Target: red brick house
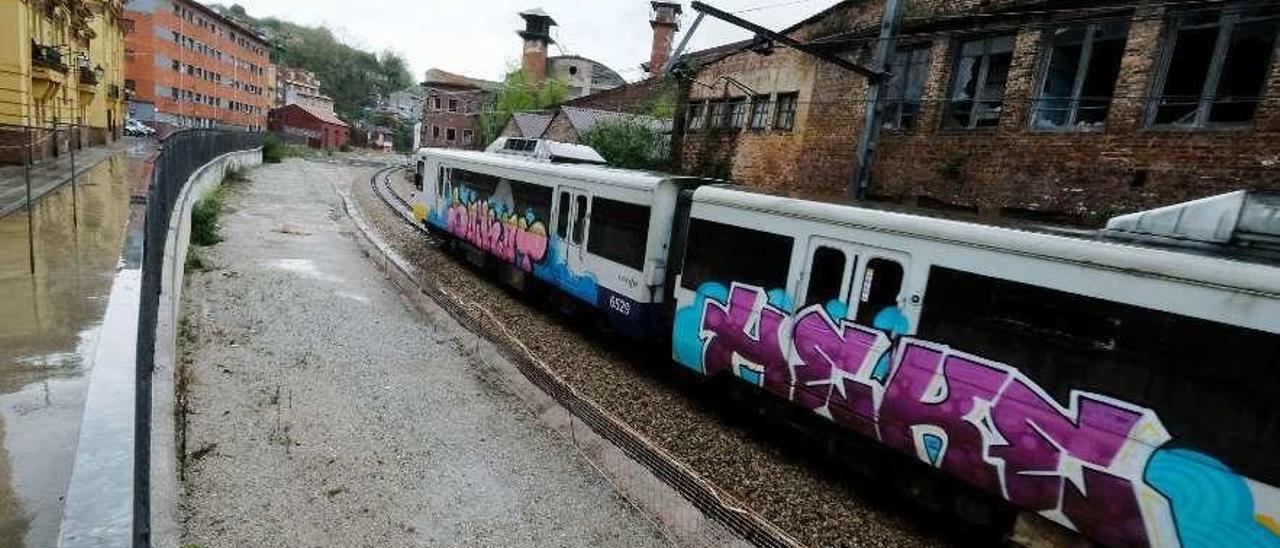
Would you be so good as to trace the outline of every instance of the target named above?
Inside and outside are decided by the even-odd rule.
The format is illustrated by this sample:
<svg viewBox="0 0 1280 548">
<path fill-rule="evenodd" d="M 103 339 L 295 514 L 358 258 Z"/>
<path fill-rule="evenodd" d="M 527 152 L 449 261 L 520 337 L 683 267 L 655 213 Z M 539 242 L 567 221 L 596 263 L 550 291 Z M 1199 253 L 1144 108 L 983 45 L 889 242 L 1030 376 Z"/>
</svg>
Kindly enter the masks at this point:
<svg viewBox="0 0 1280 548">
<path fill-rule="evenodd" d="M 1111 216 L 1245 188 L 1280 189 L 1280 6 L 1267 2 L 1215 3 L 1108 0 L 1080 4 L 1059 0 L 911 1 L 904 11 L 900 37 L 887 67 L 891 75 L 878 104 L 882 129 L 868 189 L 869 198 L 948 210 L 1093 226 Z M 801 196 L 848 200 L 866 105 L 867 81 L 859 75 L 792 49 L 741 44 L 713 60 L 698 62 L 686 73 L 674 155 L 683 171 L 728 177 L 745 184 Z M 849 0 L 824 11 L 782 32 L 829 53 L 867 64 L 879 31 L 883 1 Z"/>
<path fill-rule="evenodd" d="M 305 141 L 307 145 L 313 148 L 321 148 L 330 150 L 337 149 L 346 144 L 349 138 L 349 126 L 332 113 L 299 104 L 293 104 L 274 109 L 269 114 L 269 130 L 280 134 L 285 141 Z"/>
</svg>

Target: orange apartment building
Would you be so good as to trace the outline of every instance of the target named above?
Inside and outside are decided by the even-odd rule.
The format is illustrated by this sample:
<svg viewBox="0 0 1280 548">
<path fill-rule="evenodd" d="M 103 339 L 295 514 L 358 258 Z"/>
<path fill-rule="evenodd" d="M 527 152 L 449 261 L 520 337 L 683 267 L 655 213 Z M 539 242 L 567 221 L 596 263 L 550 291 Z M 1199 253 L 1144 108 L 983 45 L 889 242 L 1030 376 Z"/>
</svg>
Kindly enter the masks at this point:
<svg viewBox="0 0 1280 548">
<path fill-rule="evenodd" d="M 127 5 L 126 17 L 133 21 L 134 31 L 126 36 L 125 84 L 129 115 L 163 132 L 186 127 L 209 127 L 255 131 L 266 129 L 268 112 L 274 101 L 270 80 L 269 46 L 256 32 L 226 18 L 197 2 L 185 0 L 131 0 Z"/>
</svg>

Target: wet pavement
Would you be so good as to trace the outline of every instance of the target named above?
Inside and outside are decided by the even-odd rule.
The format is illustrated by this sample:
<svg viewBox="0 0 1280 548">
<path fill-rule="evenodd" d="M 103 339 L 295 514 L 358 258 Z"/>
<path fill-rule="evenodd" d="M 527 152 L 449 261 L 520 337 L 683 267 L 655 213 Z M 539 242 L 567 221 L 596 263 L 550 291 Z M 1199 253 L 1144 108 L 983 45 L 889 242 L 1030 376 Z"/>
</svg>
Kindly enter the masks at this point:
<svg viewBox="0 0 1280 548">
<path fill-rule="evenodd" d="M 73 158 L 68 150 L 59 156 L 42 160 L 33 165 L 29 169 L 21 165 L 0 165 L 0 218 L 25 207 L 27 199 L 27 175 L 30 175 L 32 201 L 38 201 L 48 193 L 57 189 L 70 178 Z M 97 164 L 126 150 L 144 146 L 150 146 L 150 139 L 127 137 L 115 142 L 100 146 L 83 148 L 75 151 L 74 158 L 75 170 L 78 175 L 96 168 Z"/>
<path fill-rule="evenodd" d="M 37 201 L 30 221 L 34 231 L 30 247 L 28 240 L 28 213 L 24 208 L 0 219 L 0 430 L 4 439 L 0 468 L 0 546 L 46 546 L 54 544 L 73 461 L 87 382 L 86 373 L 97 344 L 101 321 L 117 267 L 130 211 L 129 196 L 151 144 L 132 143 L 131 150 L 111 157 L 78 176 L 75 185 L 63 185 Z"/>
<path fill-rule="evenodd" d="M 529 404 L 510 392 L 463 338 L 470 336 L 442 311 L 418 313 L 358 249 L 334 185 L 367 185 L 374 169 L 296 160 L 252 170 L 249 182 L 231 189 L 222 221 L 224 242 L 197 250 L 202 268 L 188 271 L 179 336 L 187 407 L 183 505 L 185 533 L 181 543 L 205 546 L 658 546 L 666 544 L 662 532 L 621 496 L 568 441 L 544 427 Z"/>
</svg>

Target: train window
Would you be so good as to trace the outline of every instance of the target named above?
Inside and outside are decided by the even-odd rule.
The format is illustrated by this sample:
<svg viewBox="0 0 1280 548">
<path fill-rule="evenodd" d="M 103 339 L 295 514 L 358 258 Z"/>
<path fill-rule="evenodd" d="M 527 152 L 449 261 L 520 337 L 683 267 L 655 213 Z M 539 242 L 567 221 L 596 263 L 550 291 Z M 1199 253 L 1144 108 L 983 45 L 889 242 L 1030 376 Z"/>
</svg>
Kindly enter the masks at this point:
<svg viewBox="0 0 1280 548">
<path fill-rule="evenodd" d="M 570 195 L 568 192 L 561 192 L 557 212 L 558 217 L 556 231 L 557 236 L 563 240 L 567 238 L 567 230 L 569 217 Z"/>
<path fill-rule="evenodd" d="M 645 256 L 649 224 L 650 208 L 595 196 L 589 217 L 591 217 L 588 242 L 588 252 L 635 269 L 642 270 Z"/>
<path fill-rule="evenodd" d="M 1271 373 L 1274 356 L 1280 355 L 1279 335 L 941 267 L 932 267 L 918 333 L 922 339 L 940 342 L 960 350 L 1014 366 L 1066 407 L 1073 389 L 1097 393 L 1153 409 L 1173 438 L 1172 444 L 1202 451 L 1224 461 L 1233 470 L 1272 484 L 1280 479 L 1280 430 L 1280 377 Z"/>
<path fill-rule="evenodd" d="M 845 275 L 846 257 L 843 251 L 832 247 L 820 246 L 814 250 L 812 260 L 808 274 L 808 283 L 804 307 L 814 304 L 825 305 L 833 300 L 842 300 L 841 291 Z"/>
<path fill-rule="evenodd" d="M 455 185 L 462 185 L 476 193 L 476 198 L 482 200 L 487 199 L 493 195 L 501 178 L 495 176 L 459 169 L 454 169 L 450 172 Z"/>
<path fill-rule="evenodd" d="M 422 191 L 424 187 L 425 169 L 425 162 L 420 160 L 417 163 L 415 174 L 415 187 L 417 191 Z"/>
<path fill-rule="evenodd" d="M 695 291 L 704 282 L 716 282 L 727 286 L 734 281 L 762 287 L 767 290 L 785 288 L 789 271 L 794 239 L 786 236 L 694 218 L 690 225 L 686 256 L 682 276 L 682 287 Z"/>
<path fill-rule="evenodd" d="M 888 308 L 896 307 L 898 298 L 901 288 L 904 274 L 902 265 L 893 260 L 881 258 L 874 258 L 867 261 L 862 285 L 860 289 L 856 322 L 861 325 L 873 326 L 876 316 Z"/>
<path fill-rule="evenodd" d="M 438 170 L 437 187 L 437 195 L 444 197 L 444 188 L 446 181 L 446 169 L 444 166 L 440 166 Z"/>
<path fill-rule="evenodd" d="M 536 220 L 546 222 L 550 217 L 550 211 L 552 196 L 552 190 L 545 186 L 513 180 L 508 180 L 511 187 L 514 212 L 522 217 L 531 212 Z"/>
<path fill-rule="evenodd" d="M 575 218 L 572 230 L 572 240 L 575 245 L 581 245 L 583 238 L 588 206 L 588 198 L 584 195 L 576 195 Z"/>
</svg>

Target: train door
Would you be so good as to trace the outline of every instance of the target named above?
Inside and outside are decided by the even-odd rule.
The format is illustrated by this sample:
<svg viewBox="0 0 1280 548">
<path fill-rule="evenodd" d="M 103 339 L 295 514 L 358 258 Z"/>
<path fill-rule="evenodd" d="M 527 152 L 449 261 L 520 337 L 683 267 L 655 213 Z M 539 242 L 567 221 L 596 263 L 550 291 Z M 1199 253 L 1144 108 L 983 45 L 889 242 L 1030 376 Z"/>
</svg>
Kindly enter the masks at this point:
<svg viewBox="0 0 1280 548">
<path fill-rule="evenodd" d="M 911 333 L 904 298 L 907 286 L 905 277 L 909 269 L 909 258 L 906 254 L 823 237 L 817 236 L 810 239 L 804 272 L 794 293 L 802 298 L 799 310 L 815 304 L 822 305 L 835 320 L 848 319 L 860 325 L 880 329 L 893 336 Z"/>
<path fill-rule="evenodd" d="M 440 219 L 446 218 L 448 209 L 452 204 L 452 186 L 449 180 L 451 170 L 442 164 L 436 164 L 436 171 L 434 195 L 434 210 L 440 212 Z"/>
<path fill-rule="evenodd" d="M 558 217 L 556 235 L 564 252 L 564 259 L 570 273 L 577 274 L 585 271 L 587 229 L 592 194 L 583 189 L 561 186 L 559 193 L 557 213 Z"/>
<path fill-rule="evenodd" d="M 894 337 L 914 332 L 907 315 L 908 304 L 905 300 L 908 286 L 906 276 L 910 269 L 910 257 L 903 253 L 877 248 L 863 247 L 864 262 L 858 268 L 856 280 L 850 295 L 850 310 L 856 323 L 881 330 Z"/>
<path fill-rule="evenodd" d="M 837 321 L 846 317 L 848 311 L 852 309 L 849 298 L 857 272 L 859 255 L 857 245 L 824 237 L 816 236 L 810 239 L 804 271 L 797 282 L 801 285 L 792 293 L 800 297 L 801 305 L 797 311 L 815 304 L 821 305 L 832 315 L 832 319 Z"/>
</svg>

